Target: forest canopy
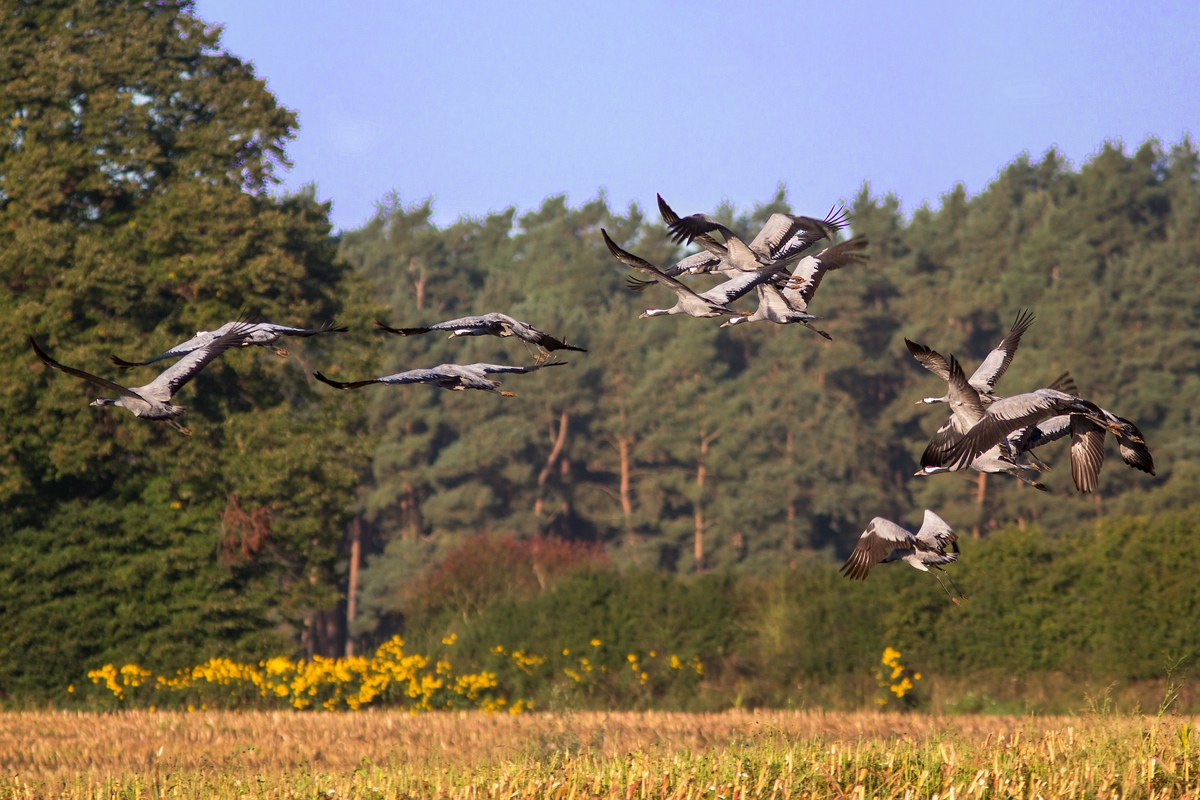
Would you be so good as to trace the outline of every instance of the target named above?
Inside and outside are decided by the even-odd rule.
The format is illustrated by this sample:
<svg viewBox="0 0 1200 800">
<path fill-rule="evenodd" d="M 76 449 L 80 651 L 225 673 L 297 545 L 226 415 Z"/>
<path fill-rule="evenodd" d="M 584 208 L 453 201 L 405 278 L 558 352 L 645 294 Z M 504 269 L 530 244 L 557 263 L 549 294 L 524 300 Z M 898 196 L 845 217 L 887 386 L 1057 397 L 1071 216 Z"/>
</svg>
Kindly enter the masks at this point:
<svg viewBox="0 0 1200 800">
<path fill-rule="evenodd" d="M 408 203 L 393 194 L 364 227 L 336 235 L 314 190 L 281 193 L 277 179 L 297 124 L 249 64 L 228 53 L 188 3 L 54 2 L 0 5 L 0 307 L 8 322 L 0 334 L 0 607 L 7 633 L 0 645 L 0 692 L 17 697 L 61 693 L 88 668 L 123 659 L 166 671 L 217 656 L 257 658 L 284 652 L 341 653 L 353 542 L 364 547 L 359 603 L 351 633 L 365 643 L 403 629 L 409 591 L 454 547 L 478 535 L 588 542 L 617 570 L 766 575 L 804 559 L 843 557 L 873 515 L 915 524 L 928 506 L 964 532 L 1035 523 L 1053 532 L 1108 513 L 1148 514 L 1186 507 L 1200 490 L 1200 268 L 1200 159 L 1192 142 L 1108 143 L 1078 167 L 1054 152 L 1016 158 L 977 196 L 955 186 L 933 206 L 902 214 L 900 198 L 847 186 L 851 232 L 870 238 L 870 261 L 827 275 L 812 306 L 832 342 L 800 327 L 760 323 L 721 329 L 718 320 L 637 317 L 666 291 L 630 292 L 599 231 L 658 265 L 685 254 L 641 208 L 610 209 L 603 196 L 574 208 L 556 196 L 537 209 L 434 225 L 432 201 Z M 1042 386 L 1069 369 L 1084 395 L 1134 421 L 1148 437 L 1158 475 L 1129 471 L 1111 451 L 1097 494 L 1082 496 L 1072 487 L 1064 443 L 1048 447 L 1047 494 L 992 475 L 982 487 L 973 474 L 914 478 L 920 452 L 946 413 L 914 402 L 944 389 L 907 354 L 905 336 L 976 365 L 1024 308 L 1037 317 L 1000 389 L 1007 394 Z M 89 408 L 93 388 L 43 366 L 28 348 L 29 335 L 63 362 L 120 380 L 108 356 L 153 353 L 240 316 L 302 326 L 337 321 L 349 334 L 304 340 L 286 360 L 258 347 L 228 352 L 181 392 L 192 438 L 113 409 Z M 500 310 L 589 351 L 562 354 L 568 366 L 506 380 L 516 398 L 407 385 L 341 393 L 313 381 L 313 371 L 347 381 L 448 362 L 533 363 L 534 352 L 513 338 L 392 337 L 371 328 L 372 318 L 408 327 Z M 785 188 L 753 209 L 717 208 L 717 217 L 748 238 L 771 213 L 790 209 Z"/>
</svg>

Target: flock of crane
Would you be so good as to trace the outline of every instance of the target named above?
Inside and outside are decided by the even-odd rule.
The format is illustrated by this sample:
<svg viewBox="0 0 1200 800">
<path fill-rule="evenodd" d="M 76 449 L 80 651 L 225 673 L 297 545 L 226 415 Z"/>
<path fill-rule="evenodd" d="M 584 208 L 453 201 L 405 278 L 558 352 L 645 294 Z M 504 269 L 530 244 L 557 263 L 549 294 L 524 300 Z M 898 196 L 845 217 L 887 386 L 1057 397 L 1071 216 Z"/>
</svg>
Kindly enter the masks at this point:
<svg viewBox="0 0 1200 800">
<path fill-rule="evenodd" d="M 1103 462 L 1106 434 L 1114 434 L 1124 463 L 1154 476 L 1154 463 L 1143 436 L 1133 423 L 1079 396 L 1073 380 L 1065 373 L 1047 387 L 1007 397 L 995 395 L 996 384 L 1008 368 L 1034 316 L 1022 310 L 1008 333 L 968 379 L 953 354 L 947 359 L 933 349 L 905 339 L 908 350 L 919 363 L 947 384 L 945 395 L 924 398 L 917 403 L 948 403 L 951 416 L 933 436 L 922 456 L 917 476 L 971 469 L 982 473 L 1005 474 L 1044 491 L 1036 477 L 1048 467 L 1032 451 L 1069 435 L 1072 477 L 1079 492 L 1095 491 Z M 862 234 L 810 253 L 821 240 L 833 242 L 847 221 L 845 209 L 835 209 L 822 219 L 779 213 L 772 214 L 756 237 L 748 243 L 725 225 L 702 213 L 680 218 L 659 195 L 657 204 L 675 243 L 699 244 L 702 250 L 662 269 L 618 246 L 603 228 L 601 235 L 611 254 L 645 278 L 628 278 L 627 288 L 639 293 L 656 284 L 672 290 L 677 302 L 668 308 L 648 308 L 640 317 L 682 314 L 698 318 L 728 317 L 721 327 L 760 321 L 802 325 L 829 340 L 832 336 L 810 324 L 818 319 L 807 310 L 825 273 L 867 260 L 867 240 Z M 284 357 L 289 351 L 275 346 L 282 336 L 304 337 L 348 331 L 345 327 L 300 328 L 238 320 L 195 336 L 154 357 L 135 362 L 111 356 L 113 364 L 125 370 L 173 358 L 180 359 L 147 384 L 131 388 L 55 361 L 29 336 L 33 350 L 45 365 L 115 392 L 118 397 L 93 399 L 91 406 L 120 406 L 142 419 L 164 421 L 183 434 L 191 432 L 177 421 L 185 408 L 170 403 L 172 397 L 210 362 L 232 347 L 263 346 Z M 533 349 L 534 365 L 448 364 L 351 382 L 338 382 L 315 371 L 314 378 L 334 388 L 349 390 L 371 385 L 424 383 L 450 390 L 476 389 L 513 397 L 489 374 L 526 373 L 567 363 L 549 358 L 559 350 L 586 352 L 508 315 L 494 312 L 419 327 L 395 328 L 376 320 L 378 329 L 402 337 L 437 331 L 459 336 L 516 337 Z M 873 517 L 841 571 L 851 579 L 865 579 L 872 565 L 900 560 L 933 575 L 954 603 L 965 597 L 955 585 L 956 598 L 937 575 L 959 556 L 956 533 L 942 518 L 927 508 L 921 528 L 915 534 L 882 517 Z M 681 275 L 714 274 L 724 279 L 714 287 L 698 293 L 680 279 Z M 759 304 L 752 313 L 735 310 L 730 304 L 754 290 Z"/>
</svg>

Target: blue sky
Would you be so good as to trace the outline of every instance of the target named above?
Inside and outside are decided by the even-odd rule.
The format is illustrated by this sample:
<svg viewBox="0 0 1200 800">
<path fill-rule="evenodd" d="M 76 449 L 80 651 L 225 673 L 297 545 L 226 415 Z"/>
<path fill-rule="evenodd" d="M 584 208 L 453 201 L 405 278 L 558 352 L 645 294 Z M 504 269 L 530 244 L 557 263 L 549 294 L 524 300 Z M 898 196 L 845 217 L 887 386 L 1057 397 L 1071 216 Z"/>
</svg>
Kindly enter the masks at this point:
<svg viewBox="0 0 1200 800">
<path fill-rule="evenodd" d="M 320 199 L 332 199 L 335 226 L 355 228 L 370 218 L 376 202 L 393 189 L 408 203 L 432 196 L 439 223 L 515 206 L 522 211 L 537 207 L 547 196 L 565 193 L 573 206 L 604 193 L 615 209 L 636 202 L 649 211 L 659 191 L 682 213 L 711 210 L 725 198 L 742 207 L 769 199 L 782 180 L 797 212 L 820 214 L 870 181 L 873 193 L 897 192 L 906 211 L 937 199 L 960 181 L 975 194 L 1021 151 L 1036 157 L 1053 145 L 1078 166 L 1107 139 L 1122 139 L 1130 149 L 1152 135 L 1169 144 L 1200 129 L 1200 2 L 965 2 L 654 2 L 568 3 L 516 0 L 503 3 L 313 2 L 309 0 L 198 0 L 197 15 L 225 28 L 223 45 L 254 65 L 283 104 L 299 112 L 301 129 L 288 151 L 295 165 L 284 181 L 291 188 L 315 181 Z"/>
</svg>

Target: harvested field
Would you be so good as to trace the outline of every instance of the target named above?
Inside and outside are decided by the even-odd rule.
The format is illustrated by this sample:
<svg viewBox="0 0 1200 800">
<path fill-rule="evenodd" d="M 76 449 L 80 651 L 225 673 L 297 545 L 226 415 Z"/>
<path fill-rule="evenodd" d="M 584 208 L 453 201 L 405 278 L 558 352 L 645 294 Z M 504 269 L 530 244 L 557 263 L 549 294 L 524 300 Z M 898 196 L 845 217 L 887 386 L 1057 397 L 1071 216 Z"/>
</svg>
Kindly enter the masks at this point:
<svg viewBox="0 0 1200 800">
<path fill-rule="evenodd" d="M 479 797 L 836 797 L 840 796 L 1067 797 L 1081 796 L 1162 797 L 1198 796 L 1195 774 L 1200 764 L 1193 719 L 1091 716 L 1029 718 L 764 711 L 713 714 L 639 713 L 485 714 L 481 712 L 409 714 L 370 712 L 340 714 L 231 712 L 78 714 L 33 712 L 0 714 L 1 789 L 5 797 L 383 797 L 406 796 Z"/>
</svg>

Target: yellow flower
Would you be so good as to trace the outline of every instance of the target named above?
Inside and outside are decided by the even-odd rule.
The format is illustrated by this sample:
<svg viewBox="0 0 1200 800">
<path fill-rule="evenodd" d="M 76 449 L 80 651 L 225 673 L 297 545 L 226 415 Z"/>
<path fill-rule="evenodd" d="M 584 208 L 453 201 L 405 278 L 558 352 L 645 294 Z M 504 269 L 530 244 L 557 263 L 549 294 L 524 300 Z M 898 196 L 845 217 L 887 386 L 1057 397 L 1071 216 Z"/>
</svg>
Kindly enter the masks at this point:
<svg viewBox="0 0 1200 800">
<path fill-rule="evenodd" d="M 565 658 L 565 656 L 569 656 L 570 652 L 570 650 L 566 648 L 564 648 L 562 652 L 562 654 Z"/>
<path fill-rule="evenodd" d="M 627 660 L 632 664 L 636 664 L 638 659 L 636 654 L 631 653 L 627 655 Z"/>
<path fill-rule="evenodd" d="M 883 653 L 882 662 L 885 665 L 891 667 L 896 667 L 901 656 L 900 652 L 888 646 Z"/>
<path fill-rule="evenodd" d="M 457 638 L 456 634 L 452 633 L 449 637 L 442 639 L 442 644 L 449 646 L 455 644 Z"/>
<path fill-rule="evenodd" d="M 593 638 L 590 642 L 591 646 L 595 647 L 599 647 L 603 642 L 598 638 Z"/>
</svg>

